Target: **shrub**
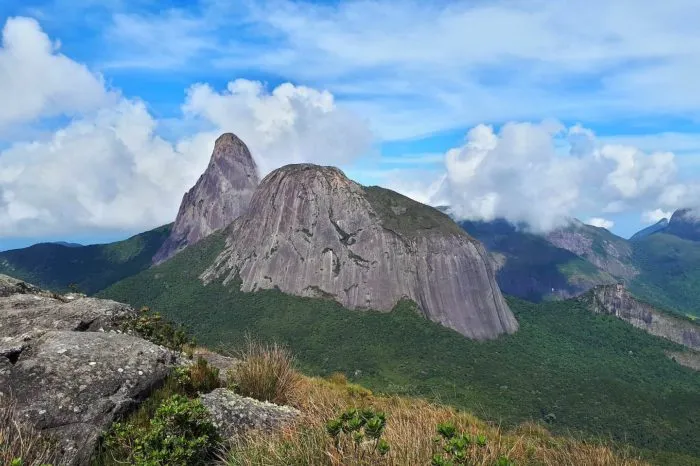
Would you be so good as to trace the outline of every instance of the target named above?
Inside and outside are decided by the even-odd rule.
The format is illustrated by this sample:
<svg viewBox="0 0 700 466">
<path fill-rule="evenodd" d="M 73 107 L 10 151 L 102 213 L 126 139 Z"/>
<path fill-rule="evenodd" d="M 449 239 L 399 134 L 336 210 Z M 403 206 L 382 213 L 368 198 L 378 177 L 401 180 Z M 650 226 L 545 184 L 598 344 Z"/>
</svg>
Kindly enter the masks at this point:
<svg viewBox="0 0 700 466">
<path fill-rule="evenodd" d="M 194 364 L 184 367 L 177 368 L 174 375 L 177 382 L 183 392 L 189 396 L 195 396 L 199 393 L 208 393 L 221 386 L 219 375 L 219 369 L 210 365 L 203 357 L 199 356 Z"/>
<path fill-rule="evenodd" d="M 127 333 L 134 333 L 145 339 L 162 346 L 178 351 L 182 351 L 187 346 L 194 346 L 194 341 L 190 339 L 185 331 L 182 327 L 176 326 L 163 318 L 159 313 L 152 313 L 148 307 L 142 307 L 139 314 L 126 317 L 120 322 L 120 328 Z"/>
<path fill-rule="evenodd" d="M 370 408 L 359 409 L 351 408 L 343 412 L 339 417 L 329 420 L 326 424 L 326 431 L 333 438 L 334 446 L 339 455 L 343 457 L 349 454 L 353 456 L 359 461 L 365 460 L 365 456 L 384 456 L 389 452 L 390 447 L 387 441 L 382 438 L 386 425 L 386 415 L 382 412 L 377 412 Z"/>
<path fill-rule="evenodd" d="M 348 381 L 347 377 L 344 373 L 340 372 L 333 372 L 328 378 L 329 381 L 334 384 L 339 385 L 347 385 Z"/>
<path fill-rule="evenodd" d="M 0 396 L 0 464 L 9 465 L 25 466 L 56 463 L 59 457 L 58 451 L 50 440 L 45 438 L 19 415 L 13 402 L 6 396 Z"/>
<path fill-rule="evenodd" d="M 286 404 L 290 399 L 299 382 L 300 376 L 294 369 L 294 361 L 289 351 L 285 348 L 275 343 L 268 345 L 254 341 L 250 337 L 246 337 L 246 345 L 239 355 L 241 361 L 236 367 L 235 371 L 228 372 L 229 386 L 242 395 L 264 401 L 268 401 L 279 404 Z"/>
<path fill-rule="evenodd" d="M 431 464 L 434 466 L 451 466 L 463 464 L 473 464 L 475 458 L 479 458 L 485 456 L 481 450 L 486 448 L 488 444 L 487 437 L 483 434 L 472 435 L 462 432 L 458 432 L 456 426 L 450 422 L 438 424 L 437 429 L 438 436 L 434 438 L 435 444 L 439 447 L 441 451 L 433 455 Z M 511 466 L 509 459 L 504 456 L 500 456 L 495 464 L 498 466 Z"/>
<path fill-rule="evenodd" d="M 128 423 L 115 423 L 104 442 L 110 451 L 119 453 L 122 457 L 117 462 L 158 466 L 163 465 L 203 465 L 212 461 L 220 440 L 215 427 L 211 422 L 208 411 L 198 400 L 190 400 L 180 395 L 174 395 L 161 404 L 147 427 L 142 427 Z"/>
</svg>

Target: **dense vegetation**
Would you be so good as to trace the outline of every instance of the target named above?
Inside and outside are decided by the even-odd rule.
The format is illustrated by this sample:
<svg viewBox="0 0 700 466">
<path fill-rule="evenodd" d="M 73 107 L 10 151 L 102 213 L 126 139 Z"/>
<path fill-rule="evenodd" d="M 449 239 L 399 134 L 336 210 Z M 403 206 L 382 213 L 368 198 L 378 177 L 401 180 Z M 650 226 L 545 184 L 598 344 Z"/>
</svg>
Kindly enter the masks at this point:
<svg viewBox="0 0 700 466">
<path fill-rule="evenodd" d="M 489 252 L 503 255 L 504 264 L 497 272 L 497 279 L 499 286 L 504 293 L 532 301 L 537 302 L 553 297 L 574 295 L 598 284 L 615 282 L 614 278 L 599 269 L 592 264 L 567 250 L 556 247 L 542 236 L 520 230 L 504 220 L 496 220 L 491 222 L 471 221 L 460 221 L 460 226 L 485 245 Z"/>
<path fill-rule="evenodd" d="M 700 317 L 700 300 L 697 296 L 700 292 L 700 242 L 687 240 L 669 234 L 657 233 L 632 242 L 634 260 L 641 273 L 630 285 L 631 291 L 641 298 L 655 305 L 684 314 L 688 314 Z"/>
<path fill-rule="evenodd" d="M 246 332 L 289 345 L 305 372 L 323 375 L 338 371 L 376 391 L 420 396 L 465 408 L 483 417 L 509 425 L 528 419 L 548 421 L 554 431 L 573 431 L 629 443 L 641 449 L 700 456 L 697 434 L 700 415 L 700 374 L 675 364 L 663 354 L 677 346 L 648 335 L 613 317 L 591 314 L 580 304 L 570 301 L 533 304 L 514 299 L 508 300 L 522 327 L 518 333 L 488 342 L 474 342 L 419 316 L 411 303 L 400 303 L 392 313 L 347 311 L 332 301 L 291 297 L 276 291 L 241 293 L 235 286 L 201 285 L 197 277 L 224 246 L 220 233 L 184 251 L 172 260 L 115 284 L 100 295 L 142 306 L 147 305 L 188 327 L 200 343 L 213 347 L 234 347 L 242 343 Z M 680 465 L 679 455 L 671 461 Z"/>
<path fill-rule="evenodd" d="M 54 243 L 42 243 L 26 248 L 0 252 L 0 272 L 31 283 L 42 288 L 60 292 L 72 289 L 90 294 L 102 289 L 124 278 L 138 273 L 151 265 L 151 259 L 170 233 L 171 225 L 167 225 L 136 235 L 126 240 L 112 243 L 73 247 Z"/>
</svg>

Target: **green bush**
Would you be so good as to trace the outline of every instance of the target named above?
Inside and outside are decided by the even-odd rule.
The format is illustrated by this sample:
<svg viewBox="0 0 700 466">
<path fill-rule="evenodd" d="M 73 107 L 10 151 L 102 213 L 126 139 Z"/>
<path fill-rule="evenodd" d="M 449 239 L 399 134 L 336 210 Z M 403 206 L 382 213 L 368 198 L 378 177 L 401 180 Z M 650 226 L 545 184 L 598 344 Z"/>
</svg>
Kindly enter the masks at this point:
<svg viewBox="0 0 700 466">
<path fill-rule="evenodd" d="M 458 432 L 453 423 L 444 423 L 438 424 L 437 429 L 438 435 L 434 438 L 434 442 L 441 451 L 434 454 L 432 460 L 432 466 L 451 466 L 465 464 L 471 464 L 474 457 L 479 455 L 479 450 L 485 448 L 489 442 L 484 434 L 471 435 L 463 432 Z M 500 457 L 496 464 L 498 466 L 511 466 L 510 461 L 505 457 Z"/>
<path fill-rule="evenodd" d="M 360 460 L 364 460 L 365 456 L 380 457 L 385 455 L 390 451 L 390 446 L 386 440 L 382 438 L 386 425 L 386 415 L 382 412 L 376 412 L 370 408 L 361 409 L 351 408 L 344 412 L 336 418 L 329 420 L 326 424 L 326 431 L 333 439 L 335 450 L 343 457 L 348 455 Z"/>
<path fill-rule="evenodd" d="M 147 427 L 142 427 L 126 423 L 115 423 L 105 442 L 108 449 L 121 455 L 116 461 L 149 466 L 174 465 L 200 465 L 207 464 L 212 460 L 220 439 L 205 407 L 197 400 L 190 400 L 180 395 L 174 395 L 161 404 Z"/>
<path fill-rule="evenodd" d="M 134 333 L 145 339 L 162 346 L 178 351 L 183 351 L 186 345 L 194 346 L 194 341 L 190 338 L 182 327 L 176 326 L 167 320 L 162 318 L 161 314 L 151 312 L 150 308 L 143 306 L 138 315 L 132 315 L 124 318 L 120 323 L 121 330 L 127 333 Z"/>
<path fill-rule="evenodd" d="M 193 397 L 200 393 L 208 393 L 221 386 L 219 375 L 219 369 L 210 365 L 203 357 L 199 356 L 195 363 L 187 367 L 181 366 L 175 370 L 174 376 L 181 390 L 187 395 Z"/>
</svg>

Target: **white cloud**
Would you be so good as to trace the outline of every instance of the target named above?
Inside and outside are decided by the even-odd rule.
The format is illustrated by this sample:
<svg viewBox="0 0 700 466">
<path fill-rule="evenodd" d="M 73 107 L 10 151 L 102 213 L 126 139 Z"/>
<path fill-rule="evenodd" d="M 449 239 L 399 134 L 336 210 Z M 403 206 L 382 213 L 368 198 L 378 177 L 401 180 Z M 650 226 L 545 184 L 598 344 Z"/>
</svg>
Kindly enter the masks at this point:
<svg viewBox="0 0 700 466">
<path fill-rule="evenodd" d="M 330 93 L 288 83 L 282 84 L 268 94 L 261 83 L 240 79 L 229 83 L 225 92 L 216 92 L 209 85 L 199 84 L 190 88 L 184 110 L 188 116 L 204 119 L 216 127 L 216 133 L 230 130 L 246 141 L 259 166 L 262 175 L 286 163 L 310 162 L 320 164 L 345 164 L 368 150 L 372 137 L 365 123 L 353 114 L 338 107 Z"/>
<path fill-rule="evenodd" d="M 656 223 L 663 219 L 669 219 L 673 213 L 673 211 L 665 211 L 661 209 L 655 209 L 653 210 L 647 210 L 642 213 L 642 220 L 644 223 L 651 224 Z"/>
<path fill-rule="evenodd" d="M 40 117 L 48 117 L 67 114 L 71 115 L 94 110 L 114 98 L 105 88 L 100 76 L 90 72 L 87 67 L 71 60 L 58 52 L 58 43 L 50 40 L 34 19 L 20 18 L 9 18 L 2 29 L 2 47 L 0 53 L 0 134 L 5 127 L 32 121 Z"/>
<path fill-rule="evenodd" d="M 286 163 L 308 161 L 337 165 L 367 153 L 372 137 L 361 120 L 336 105 L 330 93 L 284 83 L 268 93 L 260 82 L 237 80 L 230 83 L 226 92 L 218 93 L 205 84 L 192 86 L 183 105 L 183 125 L 195 120 L 209 128 L 169 142 L 158 135 L 159 122 L 149 112 L 145 103 L 109 92 L 99 78 L 82 65 L 64 56 L 56 56 L 49 40 L 34 21 L 19 19 L 7 22 L 3 53 L 22 57 L 12 62 L 16 76 L 27 76 L 34 72 L 48 77 L 49 83 L 42 88 L 37 80 L 18 81 L 0 72 L 0 93 L 7 87 L 20 96 L 38 91 L 42 97 L 31 109 L 5 117 L 6 121 L 40 120 L 45 117 L 74 115 L 70 121 L 50 134 L 28 141 L 10 141 L 7 149 L 0 151 L 0 236 L 68 235 L 72 233 L 102 230 L 142 230 L 172 221 L 184 192 L 191 187 L 207 165 L 215 138 L 223 131 L 234 131 L 247 143 L 264 172 Z M 33 39 L 40 47 L 23 42 L 17 47 L 16 33 L 19 29 L 19 37 Z M 49 77 L 54 69 L 65 82 Z M 80 99 L 83 91 L 96 98 Z"/>
<path fill-rule="evenodd" d="M 598 217 L 594 217 L 589 219 L 586 223 L 593 226 L 601 228 L 610 229 L 614 226 L 615 222 L 604 218 Z"/>
<path fill-rule="evenodd" d="M 433 198 L 435 203 L 448 199 L 456 216 L 487 220 L 502 217 L 514 222 L 526 222 L 536 231 L 547 231 L 565 223 L 567 219 L 583 212 L 594 213 L 589 223 L 609 228 L 613 226 L 612 222 L 594 214 L 639 211 L 652 203 L 672 210 L 695 202 L 698 185 L 678 183 L 674 155 L 668 152 L 646 153 L 634 147 L 615 144 L 601 144 L 590 130 L 577 125 L 567 129 L 553 121 L 539 124 L 523 123 L 507 123 L 497 133 L 491 126 L 479 125 L 470 130 L 464 144 L 447 152 L 445 158 L 446 177 L 440 191 Z M 564 155 L 558 148 L 564 141 L 568 150 Z"/>
</svg>

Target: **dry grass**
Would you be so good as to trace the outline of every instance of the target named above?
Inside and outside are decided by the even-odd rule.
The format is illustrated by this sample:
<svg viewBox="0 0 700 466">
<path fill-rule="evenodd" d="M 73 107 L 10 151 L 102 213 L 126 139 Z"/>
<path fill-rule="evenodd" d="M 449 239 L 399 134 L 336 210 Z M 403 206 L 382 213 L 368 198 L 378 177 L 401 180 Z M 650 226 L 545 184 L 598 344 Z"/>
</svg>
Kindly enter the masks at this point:
<svg viewBox="0 0 700 466">
<path fill-rule="evenodd" d="M 11 465 L 13 460 L 22 459 L 21 466 L 29 466 L 47 464 L 58 464 L 60 458 L 53 444 L 41 436 L 41 434 L 22 418 L 16 409 L 14 403 L 6 396 L 0 396 L 0 464 Z"/>
<path fill-rule="evenodd" d="M 235 356 L 241 360 L 236 366 L 234 371 L 229 372 L 229 382 L 239 394 L 263 401 L 268 401 L 279 404 L 285 404 L 292 398 L 300 380 L 300 376 L 294 369 L 294 358 L 286 348 L 275 343 L 267 344 L 258 342 L 248 337 L 244 349 Z"/>
<path fill-rule="evenodd" d="M 302 377 L 290 403 L 302 411 L 304 417 L 296 424 L 274 435 L 254 434 L 232 446 L 224 462 L 229 465 L 356 465 L 382 464 L 395 466 L 412 465 L 430 465 L 433 454 L 439 451 L 434 441 L 437 423 L 453 422 L 460 431 L 487 436 L 488 442 L 485 447 L 474 446 L 470 451 L 469 464 L 493 466 L 503 455 L 519 466 L 533 464 L 548 466 L 573 465 L 577 466 L 642 465 L 642 461 L 614 452 L 608 446 L 552 436 L 543 426 L 529 423 L 509 432 L 489 425 L 469 414 L 419 399 L 365 395 L 361 397 L 338 377 L 333 378 L 336 383 L 321 379 Z M 351 454 L 343 456 L 337 452 L 330 437 L 325 433 L 325 422 L 350 407 L 371 407 L 387 414 L 387 424 L 384 437 L 392 447 L 389 454 L 381 458 L 376 456 L 360 459 Z"/>
</svg>

